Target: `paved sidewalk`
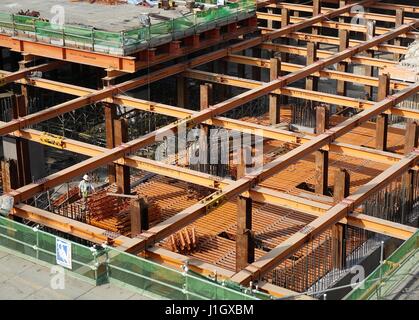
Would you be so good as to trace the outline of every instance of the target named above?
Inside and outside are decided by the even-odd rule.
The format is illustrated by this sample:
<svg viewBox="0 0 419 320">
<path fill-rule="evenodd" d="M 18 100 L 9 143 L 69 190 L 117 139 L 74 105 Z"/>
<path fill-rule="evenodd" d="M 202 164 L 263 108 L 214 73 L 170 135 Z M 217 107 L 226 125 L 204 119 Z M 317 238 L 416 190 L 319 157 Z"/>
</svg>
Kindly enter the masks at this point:
<svg viewBox="0 0 419 320">
<path fill-rule="evenodd" d="M 50 273 L 50 268 L 32 261 L 27 260 L 16 255 L 12 254 L 0 247 L 0 300 L 73 300 L 77 299 L 84 300 L 150 300 L 150 298 L 125 288 L 120 287 L 113 284 L 106 284 L 99 287 L 67 274 L 65 278 L 65 290 L 52 289 L 50 285 L 50 280 L 54 275 Z"/>
</svg>

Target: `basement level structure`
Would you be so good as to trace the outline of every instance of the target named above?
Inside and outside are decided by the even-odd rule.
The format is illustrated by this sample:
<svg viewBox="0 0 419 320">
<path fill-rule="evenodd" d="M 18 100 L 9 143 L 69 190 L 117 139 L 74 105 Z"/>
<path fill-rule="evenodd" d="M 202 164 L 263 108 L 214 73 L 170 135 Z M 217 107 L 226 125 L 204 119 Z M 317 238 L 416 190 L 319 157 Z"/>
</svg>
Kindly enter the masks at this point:
<svg viewBox="0 0 419 320">
<path fill-rule="evenodd" d="M 126 5 L 109 6 L 62 0 L 67 13 L 64 28 L 56 29 L 48 20 L 48 1 L 17 1 L 20 7 L 41 12 L 38 18 L 17 15 L 17 9 L 6 1 L 0 5 L 1 82 L 2 86 L 0 134 L 3 138 L 2 184 L 4 194 L 15 199 L 9 218 L 90 244 L 107 242 L 110 246 L 179 270 L 183 266 L 206 277 L 226 280 L 245 287 L 252 286 L 274 297 L 320 297 L 322 290 L 341 284 L 351 267 L 369 259 L 384 240 L 386 256 L 417 231 L 419 207 L 418 144 L 419 114 L 417 78 L 393 76 L 393 70 L 406 68 L 404 60 L 419 34 L 419 7 L 408 1 L 303 1 L 229 2 L 220 7 L 205 3 L 203 9 L 185 10 L 181 1 L 175 11 Z M 77 184 L 86 172 L 95 179 L 96 191 L 85 204 L 78 196 Z M 256 171 L 242 160 L 248 150 L 252 154 L 263 153 L 259 160 L 264 165 Z M 228 142 L 234 137 L 251 135 L 249 148 Z M 138 27 L 138 15 L 151 11 L 151 26 Z M 227 162 L 217 156 L 214 147 L 228 152 Z M 200 133 L 184 142 L 183 130 Z M 185 148 L 170 148 L 170 141 L 183 141 Z M 354 8 L 364 8 L 362 17 Z M 208 158 L 215 154 L 215 160 L 208 164 Z"/>
</svg>

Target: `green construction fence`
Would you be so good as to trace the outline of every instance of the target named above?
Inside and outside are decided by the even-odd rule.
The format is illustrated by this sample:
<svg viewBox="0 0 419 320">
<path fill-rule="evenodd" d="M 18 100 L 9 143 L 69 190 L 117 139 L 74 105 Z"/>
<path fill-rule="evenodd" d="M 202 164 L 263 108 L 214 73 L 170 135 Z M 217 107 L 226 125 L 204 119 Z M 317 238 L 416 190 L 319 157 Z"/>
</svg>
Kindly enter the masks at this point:
<svg viewBox="0 0 419 320">
<path fill-rule="evenodd" d="M 255 0 L 240 0 L 236 2 L 227 3 L 225 6 L 210 8 L 206 10 L 188 14 L 178 18 L 153 24 L 148 27 L 137 28 L 120 32 L 114 32 L 97 30 L 93 28 L 82 27 L 70 25 L 59 25 L 51 23 L 35 17 L 16 15 L 7 13 L 0 13 L 0 33 L 10 33 L 14 35 L 23 35 L 36 40 L 34 41 L 59 41 L 61 45 L 78 46 L 95 51 L 100 47 L 105 48 L 123 48 L 148 43 L 154 39 L 161 37 L 170 37 L 174 39 L 191 34 L 199 32 L 201 27 L 211 24 L 219 24 L 237 21 L 256 10 L 256 4 Z"/>
<path fill-rule="evenodd" d="M 395 251 L 378 267 L 362 282 L 343 298 L 346 300 L 363 300 L 367 299 L 386 281 L 399 269 L 402 264 L 414 255 L 415 255 L 419 247 L 419 230 L 414 235 L 407 240 Z"/>
<path fill-rule="evenodd" d="M 258 291 L 245 288 L 231 282 L 222 282 L 204 277 L 189 270 L 179 271 L 127 253 L 108 247 L 98 249 L 87 247 L 77 243 L 66 240 L 71 243 L 72 261 L 71 272 L 84 280 L 98 285 L 108 282 L 114 282 L 119 285 L 124 285 L 144 293 L 148 293 L 164 299 L 191 300 L 249 300 L 270 299 L 270 296 Z M 39 260 L 50 265 L 56 265 L 56 241 L 61 238 L 43 231 L 0 216 L 0 246 L 4 247 L 32 259 Z"/>
</svg>

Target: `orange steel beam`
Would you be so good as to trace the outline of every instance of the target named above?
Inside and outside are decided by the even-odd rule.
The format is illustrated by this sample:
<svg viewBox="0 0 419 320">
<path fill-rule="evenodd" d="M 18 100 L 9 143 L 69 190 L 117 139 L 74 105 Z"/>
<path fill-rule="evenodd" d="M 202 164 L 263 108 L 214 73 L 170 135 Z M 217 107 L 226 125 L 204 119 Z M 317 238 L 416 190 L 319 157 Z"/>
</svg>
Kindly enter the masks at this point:
<svg viewBox="0 0 419 320">
<path fill-rule="evenodd" d="M 106 243 L 110 240 L 107 235 L 107 230 L 103 229 L 65 217 L 25 204 L 18 204 L 13 209 L 14 215 L 48 227 L 56 230 L 68 233 L 89 241 L 100 244 Z M 212 264 L 204 262 L 198 259 L 185 256 L 165 249 L 160 247 L 149 247 L 145 253 L 145 257 L 153 261 L 160 262 L 179 268 L 187 263 L 190 269 L 204 276 L 214 276 L 215 271 L 219 280 L 228 279 L 235 273 L 233 272 Z M 277 297 L 283 297 L 289 295 L 296 294 L 293 291 L 273 285 L 262 283 L 258 287 L 262 291 Z M 121 235 L 112 240 L 112 245 L 123 251 L 131 245 L 135 239 L 129 238 Z"/>
<path fill-rule="evenodd" d="M 314 76 L 331 79 L 362 84 L 371 86 L 378 87 L 378 78 L 355 74 L 346 72 L 342 72 L 329 69 L 326 69 L 313 73 Z M 227 61 L 235 63 L 256 66 L 269 69 L 270 67 L 270 60 L 266 59 L 251 57 L 243 56 L 241 55 L 231 54 L 224 58 Z M 294 72 L 299 70 L 305 65 L 301 65 L 292 63 L 282 62 L 281 65 L 281 71 L 290 72 Z M 407 87 L 408 83 L 400 81 L 395 80 L 391 80 L 390 84 L 392 89 L 397 90 L 403 89 Z"/>
<path fill-rule="evenodd" d="M 364 51 L 373 46 L 384 41 L 390 40 L 398 35 L 416 26 L 415 22 L 414 24 L 403 25 L 385 35 L 376 37 L 362 44 L 343 51 L 325 60 L 321 60 L 294 73 L 285 76 L 264 85 L 257 89 L 253 89 L 238 96 L 201 111 L 182 121 L 170 124 L 155 132 L 152 132 L 142 137 L 124 144 L 119 147 L 111 149 L 101 156 L 94 157 L 46 178 L 46 181 L 39 183 L 33 183 L 14 191 L 12 194 L 15 198 L 16 202 L 23 201 L 46 188 L 50 188 L 72 178 L 113 161 L 128 153 L 155 142 L 163 135 L 176 131 L 179 125 L 193 126 L 236 107 L 266 94 L 280 87 L 303 78 L 310 74 L 337 62 L 353 54 Z M 335 140 L 326 135 L 322 141 L 317 139 L 325 134 L 323 134 L 312 140 L 301 149 L 297 148 L 287 154 L 287 159 L 284 163 L 295 161 L 302 155 L 311 150 L 311 152 L 317 150 L 330 141 Z M 225 195 L 228 196 L 239 194 L 249 189 L 249 184 L 254 183 L 254 177 L 249 178 L 245 176 L 237 186 L 232 185 L 226 188 Z M 283 169 L 283 165 L 279 164 L 275 160 L 267 165 L 259 177 L 260 180 L 267 176 Z M 400 101 L 418 88 L 414 87 L 396 95 Z M 349 125 L 339 131 L 345 133 L 362 122 L 357 123 L 353 127 L 350 119 L 342 123 Z M 366 115 L 374 114 L 378 107 L 362 112 L 354 117 L 355 119 L 367 111 L 364 121 L 370 119 Z M 380 113 L 394 105 L 395 100 L 385 101 L 389 103 L 379 109 Z M 205 205 L 201 208 L 195 208 L 197 212 L 201 210 L 205 210 Z M 298 155 L 297 151 L 303 153 Z M 19 127 L 12 131 L 20 129 Z"/>
<path fill-rule="evenodd" d="M 317 22 L 311 26 L 317 26 L 325 28 L 336 29 L 336 30 L 340 29 L 350 31 L 365 33 L 367 32 L 366 26 L 361 24 L 356 24 L 344 23 L 330 20 L 328 21 Z M 257 12 L 258 19 L 264 20 L 269 19 L 276 21 L 281 21 L 281 16 L 279 15 L 272 14 L 261 12 Z M 415 32 L 411 31 L 399 36 L 405 38 L 416 39 L 419 34 L 419 32 Z M 380 35 L 386 33 L 392 30 L 392 29 L 380 27 L 376 27 L 375 34 Z M 290 19 L 290 23 L 300 23 L 308 19 L 301 17 L 296 17 L 292 16 Z M 261 28 L 263 30 L 267 28 Z"/>
<path fill-rule="evenodd" d="M 54 62 L 50 62 L 35 66 L 27 68 L 14 72 L 10 73 L 6 75 L 0 75 L 0 87 L 12 82 L 16 81 L 25 77 L 31 73 L 36 71 L 43 72 L 49 71 L 57 68 L 62 66 L 65 63 L 62 61 L 52 61 Z"/>
<path fill-rule="evenodd" d="M 135 62 L 136 58 L 128 56 L 117 56 L 71 48 L 37 42 L 32 41 L 20 38 L 15 38 L 4 34 L 0 34 L 0 46 L 8 48 L 13 51 L 22 52 L 38 56 L 82 64 L 85 64 L 98 67 L 115 69 L 131 73 L 136 71 Z"/>
<path fill-rule="evenodd" d="M 204 122 L 207 124 L 218 126 L 230 130 L 249 133 L 262 136 L 265 138 L 298 144 L 304 143 L 312 139 L 312 136 L 271 127 L 256 124 L 239 120 L 217 116 Z M 152 112 L 178 118 L 185 118 L 190 116 L 197 112 L 190 110 L 176 107 L 160 103 L 151 102 L 122 95 L 117 95 L 112 98 L 107 98 L 101 101 L 122 105 L 144 111 Z M 339 154 L 363 158 L 390 165 L 400 160 L 402 156 L 394 153 L 367 148 L 339 142 L 333 142 L 328 146 L 328 150 Z M 16 82 L 24 84 L 32 85 L 36 87 L 62 92 L 78 96 L 81 96 L 96 92 L 96 90 L 39 78 L 32 78 L 29 80 L 23 79 Z M 400 89 L 398 85 L 394 85 L 394 89 Z M 404 89 L 407 85 L 399 85 Z M 5 124 L 0 121 L 0 126 Z"/>
<path fill-rule="evenodd" d="M 381 3 L 379 2 L 374 4 L 370 5 L 371 8 L 376 8 L 388 10 L 392 10 L 393 11 L 398 9 L 402 9 L 406 12 L 417 13 L 419 13 L 419 6 L 414 6 L 405 4 L 401 5 L 402 4 L 386 3 Z M 322 2 L 327 3 L 332 3 L 336 4 L 340 1 L 338 0 L 322 0 Z M 276 1 L 272 1 L 270 2 L 274 2 Z"/>
<path fill-rule="evenodd" d="M 327 213 L 316 219 L 273 249 L 258 260 L 236 274 L 231 279 L 236 282 L 244 285 L 251 281 L 259 280 L 268 272 L 273 269 L 282 261 L 298 249 L 305 243 L 331 226 L 336 224 L 342 219 L 348 216 L 349 213 L 353 212 L 355 208 L 361 205 L 368 197 L 376 192 L 416 164 L 419 159 L 419 152 L 412 152 L 399 162 L 383 172 L 372 180 L 361 187 L 353 194 L 343 200 L 331 208 Z M 412 232 L 416 232 L 417 228 L 412 228 Z"/>
<path fill-rule="evenodd" d="M 248 190 L 253 186 L 279 172 L 296 161 L 328 144 L 356 127 L 388 109 L 419 91 L 419 82 L 400 92 L 377 103 L 371 109 L 365 110 L 351 118 L 319 135 L 308 142 L 279 157 L 265 165 L 261 173 L 247 175 L 231 184 L 220 192 L 212 195 L 209 201 L 221 201 L 240 194 Z M 419 22 L 404 25 L 385 35 L 376 37 L 362 44 L 343 51 L 330 58 L 317 62 L 304 68 L 298 72 L 287 75 L 264 85 L 259 88 L 251 90 L 226 101 L 215 105 L 198 113 L 186 121 L 196 123 L 204 121 L 207 113 L 214 116 L 232 109 L 237 106 L 262 96 L 282 86 L 300 79 L 327 66 L 335 63 L 349 56 L 366 50 L 370 47 L 382 42 L 390 40 L 400 34 L 416 26 Z M 186 209 L 164 222 L 159 224 L 142 234 L 144 238 L 130 250 L 143 250 L 147 244 L 160 240 L 194 220 L 202 214 L 208 211 L 207 202 L 201 202 Z"/>
<path fill-rule="evenodd" d="M 141 61 L 137 58 L 132 56 L 121 56 L 89 51 L 39 42 L 35 42 L 28 39 L 18 38 L 2 34 L 0 34 L 0 47 L 5 47 L 17 52 L 22 52 L 38 56 L 98 67 L 103 68 L 117 70 L 129 73 L 133 73 L 142 68 L 155 65 L 172 60 L 179 57 L 204 49 L 229 40 L 235 39 L 244 34 L 250 33 L 256 30 L 256 27 L 240 27 L 236 32 L 230 32 L 223 35 L 218 39 L 209 39 L 201 41 L 198 48 L 191 47 L 183 48 L 177 54 L 169 54 L 161 56 L 157 56 L 154 61 Z"/>
<path fill-rule="evenodd" d="M 394 61 L 386 60 L 384 59 L 372 58 L 359 55 L 355 55 L 342 60 L 344 61 L 356 64 L 360 64 L 373 66 L 381 68 L 392 66 L 398 64 Z M 289 45 L 285 45 L 270 43 L 264 43 L 259 46 L 263 49 L 270 50 L 298 55 L 303 56 L 307 56 L 307 48 L 291 46 Z M 330 57 L 334 55 L 334 53 L 326 50 L 317 50 L 317 54 L 318 58 L 326 58 Z"/>
<path fill-rule="evenodd" d="M 229 179 L 224 179 L 192 170 L 136 156 L 127 156 L 114 162 L 124 165 L 188 182 L 195 183 L 210 188 L 224 187 L 233 182 Z M 280 192 L 264 187 L 254 187 L 248 192 L 243 193 L 244 196 L 249 196 L 255 201 L 262 203 L 266 203 L 299 211 L 318 217 L 324 214 L 332 206 L 323 204 Z M 103 237 L 90 238 L 96 229 L 92 230 L 84 228 L 84 224 L 77 222 L 73 227 L 70 219 L 62 219 L 65 223 L 58 219 L 58 225 L 53 224 L 55 215 L 43 210 L 35 208 L 30 210 L 31 214 L 22 215 L 22 208 L 32 208 L 26 205 L 18 205 L 19 210 L 14 212 L 17 216 L 49 226 L 62 231 L 66 231 L 83 238 L 89 237 L 87 240 L 104 241 Z M 392 236 L 398 238 L 405 239 L 411 235 L 411 229 L 402 225 L 395 225 L 391 222 L 371 217 L 361 214 L 353 214 L 338 222 L 367 230 Z M 66 138 L 65 137 L 63 147 L 55 146 L 54 147 L 74 152 L 88 156 L 95 156 L 102 153 L 108 149 Z M 40 137 L 44 134 L 34 129 L 25 129 L 13 133 L 14 136 L 41 143 Z M 121 242 L 120 246 L 124 246 Z"/>
<path fill-rule="evenodd" d="M 223 49 L 198 57 L 187 62 L 177 64 L 131 80 L 115 85 L 107 87 L 101 90 L 98 90 L 77 98 L 32 114 L 13 120 L 0 127 L 0 136 L 46 120 L 51 119 L 60 115 L 118 94 L 118 93 L 128 91 L 133 89 L 162 79 L 181 72 L 189 68 L 198 66 L 223 57 L 227 54 L 227 49 Z"/>
<path fill-rule="evenodd" d="M 326 44 L 330 44 L 338 46 L 339 44 L 339 38 L 330 36 L 316 35 L 300 32 L 295 32 L 289 34 L 284 37 L 288 38 L 298 40 L 313 42 Z M 385 44 L 380 44 L 368 50 L 391 53 L 406 54 L 408 49 L 407 47 L 398 46 Z M 362 41 L 350 39 L 349 41 L 349 46 L 354 46 L 362 43 Z M 263 33 L 267 33 L 271 32 L 276 29 L 264 28 L 260 28 Z"/>
<path fill-rule="evenodd" d="M 342 7 L 306 20 L 301 23 L 287 26 L 268 34 L 233 45 L 228 48 L 219 50 L 193 59 L 187 62 L 174 65 L 139 78 L 133 79 L 117 85 L 110 86 L 91 94 L 78 98 L 30 115 L 13 120 L 4 126 L 0 127 L 0 136 L 4 135 L 13 131 L 21 129 L 26 126 L 38 123 L 98 101 L 118 93 L 118 91 L 127 91 L 148 83 L 159 80 L 186 70 L 224 57 L 232 52 L 243 50 L 253 46 L 258 45 L 265 41 L 278 38 L 290 32 L 295 32 L 309 26 L 314 23 L 335 17 L 344 12 L 346 12 L 356 5 L 367 5 L 376 1 L 374 0 L 363 0 L 363 1 Z M 194 121 L 198 123 L 208 119 L 208 111 L 211 112 L 212 108 L 210 108 L 202 115 L 205 119 L 200 119 L 199 115 Z M 394 34 L 398 31 L 393 31 L 390 35 Z M 221 115 L 223 108 L 219 108 Z M 395 30 L 402 29 L 404 25 Z M 240 99 L 233 98 L 239 102 Z M 1 36 L 0 38 L 0 46 L 1 44 Z M 236 105 L 230 108 L 238 106 Z"/>
<path fill-rule="evenodd" d="M 363 18 L 367 20 L 371 20 L 387 22 L 395 22 L 395 16 L 393 15 L 373 13 L 368 12 L 364 12 L 362 15 Z M 277 7 L 284 8 L 295 11 L 305 12 L 312 13 L 313 11 L 313 7 L 309 5 L 299 4 L 292 4 L 282 3 Z M 349 12 L 345 12 L 341 14 L 341 16 L 350 17 L 354 17 L 359 13 Z M 322 6 L 320 13 L 324 13 L 334 8 L 326 7 Z M 413 22 L 416 18 L 405 17 L 405 22 L 408 23 Z M 368 5 L 370 6 L 374 4 Z"/>
<path fill-rule="evenodd" d="M 162 136 L 175 131 L 182 125 L 187 127 L 195 125 L 234 108 L 242 104 L 264 95 L 277 88 L 300 79 L 316 71 L 358 52 L 364 51 L 378 43 L 389 40 L 417 25 L 410 24 L 401 26 L 385 35 L 376 37 L 358 46 L 346 50 L 330 58 L 315 63 L 295 73 L 290 74 L 256 89 L 251 90 L 245 93 L 197 113 L 192 116 L 181 121 L 170 124 L 156 131 L 107 151 L 103 155 L 91 158 L 71 167 L 49 176 L 41 181 L 30 184 L 10 193 L 15 198 L 16 202 L 24 201 L 37 193 L 101 166 L 113 161 L 140 148 L 155 142 Z M 171 221 L 178 227 L 188 221 L 193 220 L 208 209 L 206 204 L 200 203 L 169 219 L 166 226 L 159 225 L 155 227 L 160 237 L 172 227 Z M 213 195 L 214 200 L 221 196 L 228 198 L 246 191 L 254 184 L 255 176 L 247 176 L 225 188 L 221 194 Z M 314 138 L 303 151 L 305 151 L 318 144 L 318 149 L 323 145 Z M 335 17 L 336 11 L 313 18 L 317 21 L 322 18 Z M 291 156 L 288 161 L 299 159 L 295 152 L 298 148 L 290 152 Z M 269 166 L 262 174 L 278 169 L 280 165 L 275 167 Z M 412 89 L 403 94 L 399 94 L 398 99 L 406 98 Z M 349 5 L 335 11 L 349 10 L 353 5 Z M 280 37 L 283 31 L 279 30 L 272 37 Z M 330 140 L 328 136 L 323 142 L 325 144 Z M 158 234 L 153 233 L 152 239 Z M 361 3 L 369 3 L 372 1 L 365 1 Z M 369 113 L 374 114 L 372 108 Z M 300 27 L 307 25 L 303 23 Z"/>
<path fill-rule="evenodd" d="M 353 98 L 320 92 L 291 87 L 284 87 L 271 92 L 275 94 L 301 98 L 303 99 L 327 103 L 358 109 L 367 109 L 372 107 L 374 103 L 370 101 Z M 208 72 L 189 69 L 183 73 L 185 76 L 193 79 L 235 86 L 237 87 L 251 89 L 260 87 L 264 82 L 254 80 L 250 80 L 231 76 Z M 406 117 L 414 119 L 419 119 L 419 111 L 394 107 L 385 112 L 389 114 Z M 321 75 L 321 71 L 316 73 Z"/>
</svg>

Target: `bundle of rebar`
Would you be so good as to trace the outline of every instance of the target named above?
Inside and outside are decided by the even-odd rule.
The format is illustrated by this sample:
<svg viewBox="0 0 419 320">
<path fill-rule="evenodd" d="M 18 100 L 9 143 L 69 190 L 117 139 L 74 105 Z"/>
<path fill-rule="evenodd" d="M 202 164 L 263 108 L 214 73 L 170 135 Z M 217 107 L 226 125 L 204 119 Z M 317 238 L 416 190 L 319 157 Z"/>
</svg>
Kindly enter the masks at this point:
<svg viewBox="0 0 419 320">
<path fill-rule="evenodd" d="M 185 228 L 178 232 L 170 236 L 169 240 L 171 245 L 172 251 L 177 252 L 184 254 L 189 254 L 196 250 L 197 248 L 197 239 L 196 235 L 195 228 L 191 227 L 193 228 Z"/>
<path fill-rule="evenodd" d="M 74 202 L 80 199 L 78 187 L 74 187 L 70 189 L 69 188 L 68 193 L 64 193 L 59 196 L 55 199 L 54 198 L 53 204 L 55 207 L 59 207 L 66 203 L 67 202 L 69 203 Z"/>
<path fill-rule="evenodd" d="M 128 211 L 129 207 L 129 203 L 128 199 L 107 195 L 107 190 L 100 190 L 88 198 L 88 209 L 90 218 L 101 219 L 120 213 L 122 211 Z"/>
</svg>

